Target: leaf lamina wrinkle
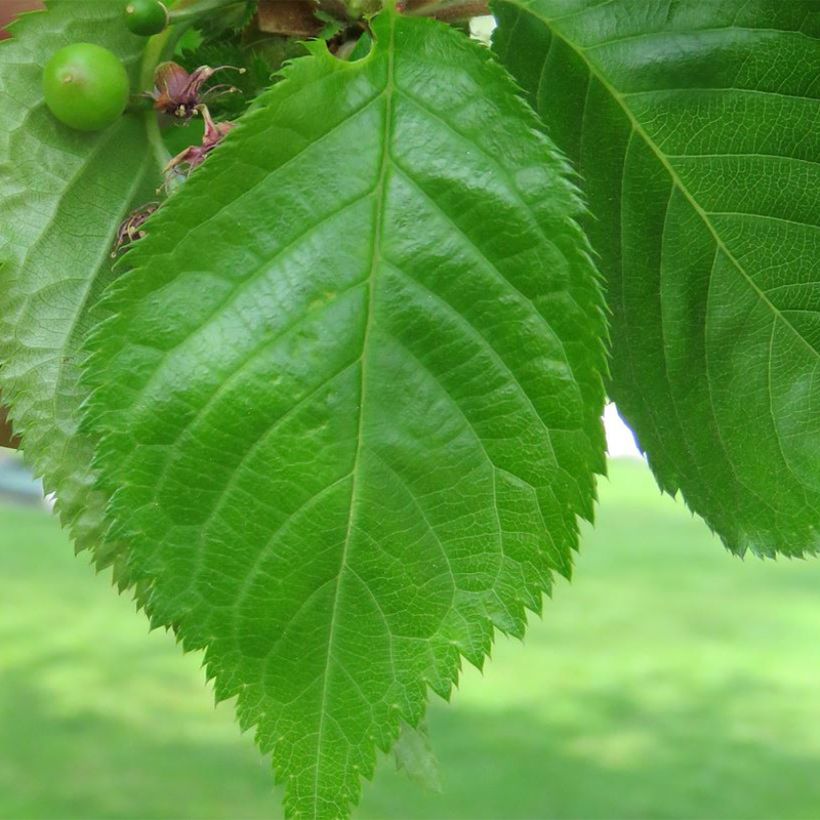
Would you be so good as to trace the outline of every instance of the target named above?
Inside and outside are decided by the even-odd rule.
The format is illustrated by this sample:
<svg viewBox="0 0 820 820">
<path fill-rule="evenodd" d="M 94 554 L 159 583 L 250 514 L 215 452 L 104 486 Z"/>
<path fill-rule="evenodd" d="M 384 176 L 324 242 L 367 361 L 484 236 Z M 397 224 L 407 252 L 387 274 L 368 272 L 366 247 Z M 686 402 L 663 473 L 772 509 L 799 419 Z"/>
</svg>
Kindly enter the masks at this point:
<svg viewBox="0 0 820 820">
<path fill-rule="evenodd" d="M 49 492 L 56 492 L 60 519 L 71 531 L 78 548 L 90 548 L 98 568 L 116 564 L 114 574 L 120 582 L 116 548 L 100 546 L 105 497 L 94 492 L 91 468 L 94 440 L 79 432 L 80 407 L 86 393 L 79 383 L 80 347 L 93 320 L 91 314 L 98 297 L 111 278 L 109 252 L 118 226 L 134 202 L 147 198 L 160 176 L 148 153 L 144 125 L 136 118 L 124 117 L 99 134 L 80 134 L 58 123 L 44 105 L 42 86 L 43 65 L 50 55 L 73 43 L 78 30 L 94 31 L 94 42 L 118 55 L 133 79 L 139 57 L 138 44 L 122 25 L 118 5 L 86 0 L 49 0 L 46 11 L 29 12 L 10 25 L 11 39 L 0 43 L 0 154 L 4 159 L 0 183 L 3 216 L 0 226 L 0 388 L 11 409 L 16 431 L 22 434 L 24 455 Z"/>
<path fill-rule="evenodd" d="M 495 48 L 547 122 L 551 136 L 578 166 L 595 219 L 585 223 L 605 274 L 613 317 L 612 397 L 635 430 L 662 489 L 682 495 L 733 551 L 800 556 L 820 550 L 820 333 L 820 163 L 820 96 L 820 14 L 815 0 L 654 3 L 641 6 L 622 0 L 591 6 L 547 0 L 499 3 Z"/>
<path fill-rule="evenodd" d="M 153 623 L 173 626 L 186 649 L 203 649 L 218 698 L 236 697 L 240 720 L 272 758 L 290 816 L 345 816 L 374 768 L 376 749 L 389 750 L 403 722 L 415 727 L 423 715 L 428 687 L 446 698 L 458 676 L 461 655 L 480 667 L 489 650 L 494 629 L 522 635 L 526 609 L 538 611 L 555 569 L 568 575 L 580 516 L 591 517 L 595 474 L 603 470 L 602 428 L 605 319 L 598 280 L 578 220 L 583 209 L 562 157 L 538 129 L 538 121 L 486 50 L 439 23 L 383 12 L 372 21 L 376 42 L 368 56 L 351 64 L 335 59 L 316 42 L 229 132 L 209 161 L 152 217 L 151 230 L 127 255 L 130 265 L 104 299 L 109 318 L 92 334 L 88 364 L 88 428 L 101 437 L 97 460 L 115 534 L 129 539 L 128 576 L 148 590 L 142 599 Z"/>
</svg>

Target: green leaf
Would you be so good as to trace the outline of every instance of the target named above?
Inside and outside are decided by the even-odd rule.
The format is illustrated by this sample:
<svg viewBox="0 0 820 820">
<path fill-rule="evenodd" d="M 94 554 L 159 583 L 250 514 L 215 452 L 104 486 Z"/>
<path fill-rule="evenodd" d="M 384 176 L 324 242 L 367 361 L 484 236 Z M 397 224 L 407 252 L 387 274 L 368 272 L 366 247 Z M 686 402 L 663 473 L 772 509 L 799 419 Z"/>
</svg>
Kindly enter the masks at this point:
<svg viewBox="0 0 820 820">
<path fill-rule="evenodd" d="M 383 13 L 372 22 L 377 44 L 364 60 L 337 61 L 320 42 L 295 63 L 152 221 L 152 233 L 128 255 L 134 270 L 124 274 L 106 301 L 115 315 L 95 331 L 88 371 L 95 386 L 88 421 L 103 436 L 98 462 L 111 498 L 112 535 L 129 539 L 129 575 L 149 590 L 144 603 L 153 623 L 173 626 L 186 649 L 203 649 L 218 699 L 237 696 L 241 724 L 256 727 L 259 746 L 270 751 L 291 816 L 339 817 L 360 797 L 360 777 L 372 775 L 376 749 L 389 750 L 403 721 L 415 727 L 424 713 L 428 688 L 448 698 L 463 656 L 479 667 L 490 648 L 494 627 L 521 636 L 527 609 L 539 611 L 554 569 L 569 575 L 579 516 L 592 517 L 595 472 L 604 470 L 601 423 L 604 317 L 598 281 L 576 218 L 583 211 L 562 160 L 489 51 L 439 23 Z"/>
<path fill-rule="evenodd" d="M 405 723 L 401 726 L 399 737 L 393 749 L 397 770 L 402 771 L 414 782 L 426 789 L 437 792 L 441 792 L 441 785 L 437 758 L 434 753 L 426 723 L 422 722 L 417 729 Z"/>
<path fill-rule="evenodd" d="M 99 541 L 103 496 L 90 490 L 93 446 L 87 436 L 78 434 L 79 405 L 85 395 L 80 387 L 78 350 L 90 326 L 90 308 L 111 278 L 110 252 L 117 225 L 129 211 L 133 200 L 149 199 L 158 175 L 148 151 L 144 124 L 131 115 L 98 134 L 77 133 L 57 122 L 45 108 L 41 88 L 42 67 L 51 54 L 66 44 L 88 38 L 120 55 L 134 79 L 138 54 L 145 40 L 130 34 L 122 23 L 120 4 L 88 0 L 52 0 L 47 11 L 28 14 L 12 25 L 13 38 L 0 44 L 0 199 L 2 206 L 0 230 L 0 385 L 4 402 L 10 402 L 16 430 L 22 433 L 25 453 L 49 491 L 56 491 L 62 521 L 71 527 L 79 547 L 95 546 Z M 109 552 L 96 552 L 99 567 L 114 560 Z"/>
<path fill-rule="evenodd" d="M 577 165 L 595 218 L 586 225 L 608 281 L 608 300 L 613 313 L 612 397 L 636 432 L 662 488 L 682 495 L 735 552 L 800 555 L 820 550 L 820 132 L 820 5 L 814 0 L 738 0 L 638 3 L 629 1 L 533 0 L 499 5 L 495 48 L 547 122 L 549 133 Z"/>
</svg>

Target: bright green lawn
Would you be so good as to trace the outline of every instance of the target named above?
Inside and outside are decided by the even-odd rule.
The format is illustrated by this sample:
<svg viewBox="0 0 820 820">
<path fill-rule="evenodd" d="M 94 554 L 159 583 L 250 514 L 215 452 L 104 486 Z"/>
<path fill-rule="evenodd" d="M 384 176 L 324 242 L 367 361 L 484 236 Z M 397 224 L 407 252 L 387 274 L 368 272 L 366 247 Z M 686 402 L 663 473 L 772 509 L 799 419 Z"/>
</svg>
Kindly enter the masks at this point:
<svg viewBox="0 0 820 820">
<path fill-rule="evenodd" d="M 660 496 L 641 464 L 616 462 L 602 491 L 598 530 L 587 535 L 572 587 L 561 581 L 542 622 L 535 618 L 525 645 L 501 638 L 483 677 L 470 668 L 452 707 L 434 703 L 429 724 L 440 759 L 443 794 L 425 793 L 395 773 L 389 760 L 367 792 L 360 818 L 820 818 L 820 563 L 738 561 L 678 504 Z M 145 619 L 79 560 L 45 512 L 0 507 L 0 818 L 262 818 L 278 814 L 267 765 L 234 726 L 229 703 L 214 710 L 195 657 L 180 656 L 170 635 L 147 632 Z"/>
</svg>

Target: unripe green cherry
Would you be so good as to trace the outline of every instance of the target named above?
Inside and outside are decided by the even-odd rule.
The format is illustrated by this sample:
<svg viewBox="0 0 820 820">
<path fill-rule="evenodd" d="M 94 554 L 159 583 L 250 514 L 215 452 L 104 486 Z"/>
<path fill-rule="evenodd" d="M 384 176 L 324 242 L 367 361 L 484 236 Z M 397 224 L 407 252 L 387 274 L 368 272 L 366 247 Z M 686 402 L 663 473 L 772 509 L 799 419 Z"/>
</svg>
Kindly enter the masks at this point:
<svg viewBox="0 0 820 820">
<path fill-rule="evenodd" d="M 60 49 L 46 63 L 43 76 L 43 88 L 46 104 L 56 118 L 69 127 L 83 131 L 93 131 L 100 130 L 114 123 L 123 113 L 129 98 L 129 81 L 126 71 L 119 59 L 110 51 L 97 45 L 86 43 L 76 43 Z"/>
<path fill-rule="evenodd" d="M 151 36 L 161 32 L 168 26 L 168 12 L 164 4 L 158 0 L 128 0 L 125 9 L 125 20 L 127 28 L 133 33 L 144 36 Z"/>
</svg>

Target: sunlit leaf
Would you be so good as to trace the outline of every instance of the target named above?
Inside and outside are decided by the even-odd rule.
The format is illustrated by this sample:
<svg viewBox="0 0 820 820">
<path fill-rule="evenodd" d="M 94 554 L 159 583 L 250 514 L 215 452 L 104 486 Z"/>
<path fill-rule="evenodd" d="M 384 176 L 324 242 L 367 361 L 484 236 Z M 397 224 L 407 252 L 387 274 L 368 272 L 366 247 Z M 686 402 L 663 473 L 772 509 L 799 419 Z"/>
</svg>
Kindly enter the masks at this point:
<svg viewBox="0 0 820 820">
<path fill-rule="evenodd" d="M 495 629 L 522 635 L 526 609 L 538 611 L 554 570 L 569 575 L 579 516 L 592 517 L 595 472 L 603 470 L 602 389 L 604 318 L 597 277 L 575 219 L 583 212 L 561 159 L 488 51 L 442 24 L 384 13 L 374 21 L 375 46 L 365 59 L 337 61 L 321 43 L 291 67 L 151 222 L 150 235 L 127 256 L 132 267 L 114 287 L 106 307 L 117 314 L 95 331 L 87 373 L 95 389 L 88 423 L 102 438 L 99 460 L 116 536 L 129 542 L 129 577 L 146 588 L 145 606 L 154 623 L 173 626 L 185 647 L 202 649 L 219 698 L 237 696 L 240 719 L 272 756 L 292 816 L 339 817 L 359 798 L 361 776 L 372 775 L 376 750 L 392 746 L 402 721 L 415 727 L 424 712 L 428 688 L 447 698 L 464 657 L 481 666 Z"/>
</svg>

